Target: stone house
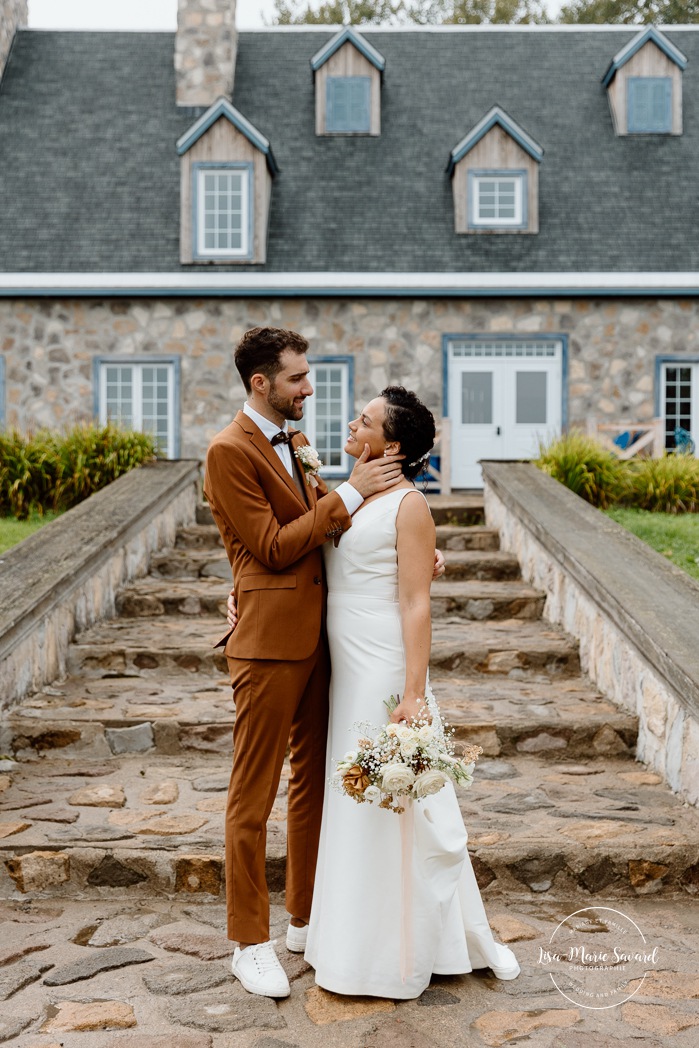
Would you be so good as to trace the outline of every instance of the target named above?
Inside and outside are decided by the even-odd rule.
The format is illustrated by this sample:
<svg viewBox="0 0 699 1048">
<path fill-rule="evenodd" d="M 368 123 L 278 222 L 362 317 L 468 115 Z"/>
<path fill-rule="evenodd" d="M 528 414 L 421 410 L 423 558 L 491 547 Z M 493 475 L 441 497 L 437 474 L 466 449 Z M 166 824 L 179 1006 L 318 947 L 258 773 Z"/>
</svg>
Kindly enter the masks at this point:
<svg viewBox="0 0 699 1048">
<path fill-rule="evenodd" d="M 95 415 L 154 430 L 168 456 L 199 456 L 244 398 L 230 350 L 246 327 L 265 323 L 297 328 L 310 339 L 315 394 L 304 425 L 333 478 L 348 473 L 343 436 L 356 409 L 390 381 L 416 387 L 451 431 L 449 479 L 456 489 L 480 485 L 478 459 L 527 457 L 540 439 L 594 418 L 633 425 L 662 417 L 669 448 L 677 424 L 699 435 L 699 213 L 694 175 L 699 168 L 699 34 L 695 26 L 668 29 L 616 27 L 428 27 L 408 29 L 293 27 L 237 32 L 232 0 L 180 0 L 178 33 L 28 32 L 25 0 L 0 0 L 0 421 L 15 427 L 58 426 Z"/>
</svg>

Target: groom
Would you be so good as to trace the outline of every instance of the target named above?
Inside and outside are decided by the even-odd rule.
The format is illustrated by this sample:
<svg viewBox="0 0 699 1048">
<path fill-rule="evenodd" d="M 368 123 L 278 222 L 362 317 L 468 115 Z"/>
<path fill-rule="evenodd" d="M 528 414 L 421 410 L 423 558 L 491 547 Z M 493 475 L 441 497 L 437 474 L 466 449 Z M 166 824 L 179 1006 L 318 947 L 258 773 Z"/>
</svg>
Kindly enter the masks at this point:
<svg viewBox="0 0 699 1048">
<path fill-rule="evenodd" d="M 304 399 L 313 394 L 306 355 L 309 343 L 294 331 L 265 327 L 246 331 L 235 350 L 235 363 L 247 392 L 247 400 L 231 424 L 214 437 L 207 455 L 204 491 L 224 543 L 232 570 L 239 619 L 236 628 L 223 639 L 235 696 L 234 752 L 225 823 L 228 936 L 239 943 L 233 954 L 232 972 L 249 992 L 276 997 L 289 996 L 289 983 L 269 939 L 269 900 L 265 877 L 266 824 L 276 796 L 286 750 L 289 745 L 291 774 L 288 792 L 286 906 L 292 916 L 287 935 L 287 948 L 303 953 L 310 910 L 324 791 L 329 661 L 324 629 L 325 586 L 321 546 L 351 527 L 351 516 L 368 496 L 388 489 L 401 480 L 400 455 L 367 462 L 368 446 L 347 481 L 330 493 L 319 477 L 315 487 L 305 475 L 294 451 L 308 443 L 302 433 L 288 428 L 288 422 L 302 419 Z"/>
</svg>

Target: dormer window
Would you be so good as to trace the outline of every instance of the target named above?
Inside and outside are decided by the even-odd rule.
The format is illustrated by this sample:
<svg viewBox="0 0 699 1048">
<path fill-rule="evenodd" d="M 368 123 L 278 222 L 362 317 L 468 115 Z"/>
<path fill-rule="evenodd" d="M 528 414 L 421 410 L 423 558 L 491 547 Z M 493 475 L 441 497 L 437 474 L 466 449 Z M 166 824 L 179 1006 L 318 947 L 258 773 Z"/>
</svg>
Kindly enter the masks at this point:
<svg viewBox="0 0 699 1048">
<path fill-rule="evenodd" d="M 652 26 L 636 34 L 615 56 L 603 78 L 603 84 L 606 88 L 616 133 L 621 136 L 636 134 L 682 135 L 682 73 L 688 60 L 661 31 Z"/>
<path fill-rule="evenodd" d="M 470 131 L 452 151 L 447 171 L 452 176 L 455 222 L 455 232 L 475 234 L 522 233 L 538 233 L 538 168 L 544 152 L 533 138 L 501 109 L 496 106 Z"/>
<path fill-rule="evenodd" d="M 488 172 L 472 170 L 469 173 L 469 198 L 471 205 L 470 225 L 475 228 L 524 228 L 526 223 L 526 171 L 518 172 L 505 170 Z"/>
<path fill-rule="evenodd" d="M 267 229 L 272 180 L 278 170 L 269 142 L 226 98 L 219 98 L 176 143 L 181 165 L 180 258 L 182 264 L 262 263 L 266 261 Z"/>
<path fill-rule="evenodd" d="M 237 164 L 195 163 L 192 168 L 195 175 L 194 189 L 195 193 L 194 206 L 197 213 L 196 229 L 197 235 L 196 258 L 207 258 L 249 260 L 251 248 L 250 230 L 252 217 L 250 207 L 251 198 L 252 164 Z"/>
<path fill-rule="evenodd" d="M 627 129 L 629 134 L 638 133 L 672 133 L 672 79 L 668 77 L 629 77 L 627 81 Z"/>
<path fill-rule="evenodd" d="M 328 76 L 326 82 L 326 133 L 370 133 L 370 109 L 371 79 L 367 77 L 338 77 Z"/>
<path fill-rule="evenodd" d="M 380 106 L 381 80 L 385 65 L 384 57 L 354 29 L 348 26 L 339 31 L 312 57 L 311 64 L 315 79 L 316 113 L 316 135 L 379 135 L 381 130 L 381 113 Z"/>
</svg>

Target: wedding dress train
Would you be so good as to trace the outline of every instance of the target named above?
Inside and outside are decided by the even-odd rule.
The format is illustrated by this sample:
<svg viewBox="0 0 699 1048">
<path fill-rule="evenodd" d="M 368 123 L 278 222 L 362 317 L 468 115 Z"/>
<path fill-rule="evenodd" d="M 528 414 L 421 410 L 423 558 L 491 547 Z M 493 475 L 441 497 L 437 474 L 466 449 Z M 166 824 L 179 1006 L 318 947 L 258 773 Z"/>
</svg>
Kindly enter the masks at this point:
<svg viewBox="0 0 699 1048">
<path fill-rule="evenodd" d="M 467 835 L 453 786 L 449 784 L 437 794 L 410 805 L 402 816 L 368 803 L 359 804 L 326 785 L 318 862 L 305 958 L 316 970 L 316 983 L 336 993 L 405 999 L 418 997 L 428 985 L 432 974 L 458 974 L 489 966 L 502 978 L 514 978 L 520 971 L 513 952 L 493 939 L 467 851 Z M 327 762 L 328 778 L 334 770 L 334 762 L 356 746 L 359 721 L 381 726 L 389 717 L 383 701 L 404 691 L 405 663 L 397 590 L 396 516 L 403 496 L 423 497 L 407 488 L 384 495 L 361 509 L 337 547 L 325 544 L 329 596 L 327 621 L 332 667 Z M 428 690 L 434 718 L 438 720 L 437 706 Z"/>
</svg>

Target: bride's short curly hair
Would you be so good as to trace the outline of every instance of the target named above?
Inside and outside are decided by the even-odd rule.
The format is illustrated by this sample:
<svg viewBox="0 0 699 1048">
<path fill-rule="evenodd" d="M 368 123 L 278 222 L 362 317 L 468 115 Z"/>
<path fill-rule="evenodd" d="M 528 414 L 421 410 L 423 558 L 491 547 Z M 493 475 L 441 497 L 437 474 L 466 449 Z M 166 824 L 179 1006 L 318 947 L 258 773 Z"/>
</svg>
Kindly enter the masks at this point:
<svg viewBox="0 0 699 1048">
<path fill-rule="evenodd" d="M 434 444 L 436 433 L 435 417 L 416 394 L 402 386 L 388 386 L 379 394 L 386 401 L 386 410 L 383 426 L 384 435 L 387 440 L 399 442 L 401 451 L 405 456 L 401 463 L 403 474 L 409 479 L 413 479 L 424 471 L 429 458 L 429 453 Z"/>
</svg>

